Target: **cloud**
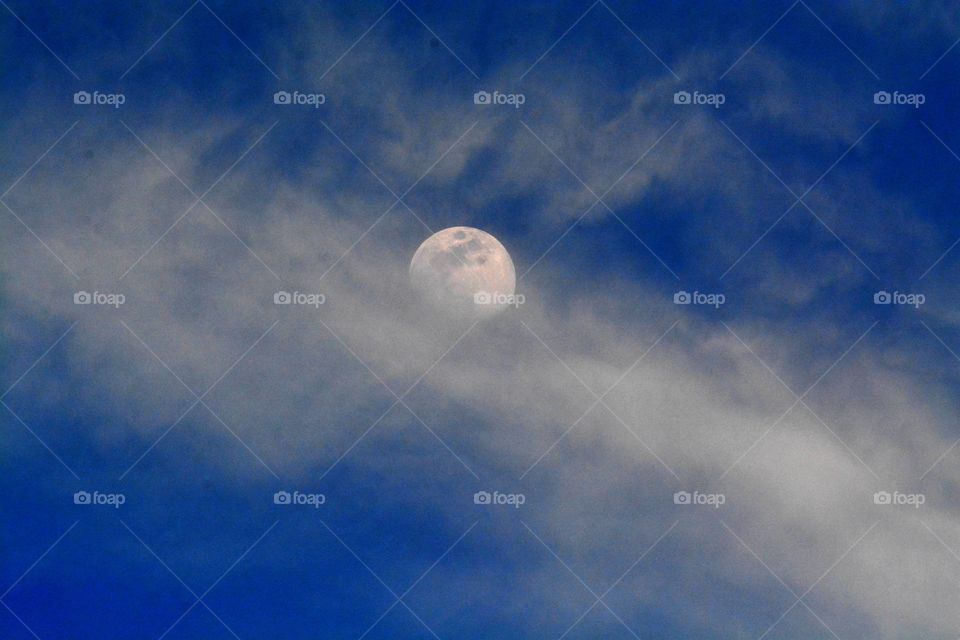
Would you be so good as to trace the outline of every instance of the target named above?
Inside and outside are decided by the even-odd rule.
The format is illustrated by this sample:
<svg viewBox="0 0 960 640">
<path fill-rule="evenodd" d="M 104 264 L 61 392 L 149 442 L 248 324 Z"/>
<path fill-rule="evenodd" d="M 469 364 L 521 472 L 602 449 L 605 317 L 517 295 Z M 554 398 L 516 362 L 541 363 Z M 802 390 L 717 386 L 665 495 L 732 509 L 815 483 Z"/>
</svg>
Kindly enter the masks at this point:
<svg viewBox="0 0 960 640">
<path fill-rule="evenodd" d="M 13 219 L 17 242 L 4 261 L 5 336 L 28 361 L 52 342 L 46 336 L 77 319 L 80 323 L 59 352 L 63 368 L 42 368 L 24 385 L 53 408 L 65 406 L 95 426 L 78 435 L 105 451 L 124 443 L 118 474 L 163 433 L 192 401 L 214 383 L 209 408 L 282 479 L 315 479 L 332 469 L 330 493 L 370 490 L 371 478 L 398 494 L 404 471 L 441 468 L 415 500 L 450 523 L 467 517 L 473 480 L 521 487 L 529 496 L 529 525 L 592 585 L 609 584 L 676 519 L 681 522 L 664 542 L 672 553 L 630 576 L 621 593 L 635 593 L 642 609 L 684 621 L 689 597 L 706 598 L 696 624 L 703 628 L 747 624 L 761 633 L 793 599 L 775 582 L 751 551 L 799 595 L 816 582 L 809 605 L 842 635 L 853 635 L 860 621 L 881 637 L 946 633 L 960 622 L 948 600 L 960 569 L 927 526 L 956 549 L 960 519 L 949 503 L 959 477 L 947 463 L 920 477 L 952 443 L 956 413 L 947 390 L 954 379 L 937 359 L 943 387 L 932 398 L 930 382 L 899 364 L 908 348 L 870 335 L 794 409 L 795 396 L 722 324 L 676 306 L 654 278 L 633 282 L 606 275 L 603 264 L 572 278 L 560 262 L 543 262 L 520 310 L 474 328 L 432 317 L 406 286 L 407 261 L 428 230 L 392 198 L 360 161 L 315 123 L 308 127 L 285 117 L 209 195 L 171 229 L 194 199 L 119 123 L 83 122 L 14 190 L 9 203 L 80 276 L 78 283 Z M 556 237 L 595 200 L 536 135 L 599 195 L 677 120 L 676 128 L 604 198 L 631 223 L 674 225 L 684 208 L 708 212 L 676 239 L 680 247 L 716 251 L 725 269 L 793 199 L 712 113 L 675 114 L 672 78 L 642 78 L 622 108 L 598 113 L 595 102 L 614 90 L 544 69 L 530 85 L 529 113 L 477 114 L 468 85 L 424 89 L 385 38 L 350 62 L 371 72 L 340 80 L 341 99 L 370 119 L 364 134 L 342 115 L 329 125 L 398 194 L 443 156 L 409 199 L 429 223 L 445 217 L 494 218 L 508 198 L 526 198 L 527 231 Z M 797 308 L 835 290 L 853 290 L 872 279 L 800 208 L 783 225 L 786 233 L 803 233 L 801 218 L 817 230 L 804 265 L 783 257 L 786 243 L 773 238 L 748 258 L 758 298 Z M 870 322 L 841 327 L 812 316 L 788 322 L 759 308 L 756 322 L 732 312 L 729 324 L 799 394 L 832 366 Z M 805 125 L 821 103 L 797 103 L 800 88 L 787 82 L 795 66 L 756 51 L 762 107 L 737 110 L 731 123 L 789 128 L 826 154 L 825 164 L 798 157 L 785 172 L 815 179 L 862 131 L 854 114 Z M 519 529 L 537 560 L 501 569 L 497 583 L 478 569 L 442 569 L 433 580 L 445 594 L 466 581 L 482 593 L 532 597 L 572 622 L 590 602 L 549 553 L 514 523 L 484 522 L 487 539 L 508 547 Z M 169 135 L 168 122 L 132 127 L 198 194 L 221 173 L 204 165 L 227 146 L 240 155 L 270 124 L 240 120 L 228 109 L 214 126 L 185 111 L 175 115 L 195 136 Z M 852 197 L 912 229 L 893 254 L 931 243 L 929 226 L 916 224 L 909 199 L 891 199 L 863 167 L 843 165 L 809 200 L 860 253 L 879 254 L 885 234 L 843 220 Z M 254 457 L 221 459 L 212 440 L 201 439 L 196 451 L 224 483 L 266 476 Z M 712 515 L 675 506 L 671 495 L 679 489 L 724 491 L 730 505 Z M 70 298 L 77 287 L 126 293 L 129 303 L 117 311 L 74 306 Z M 924 490 L 928 503 L 917 512 L 872 504 L 875 490 Z M 324 293 L 323 308 L 275 306 L 272 295 L 279 289 Z M 761 603 L 749 621 L 711 585 L 731 585 Z M 175 466 L 181 451 L 160 446 L 147 456 Z M 289 139 L 303 138 L 295 153 L 318 159 L 303 170 L 290 156 Z M 30 395 L 14 393 L 14 409 L 32 414 Z M 197 407 L 195 419 L 219 433 L 217 419 Z M 606 209 L 597 205 L 585 223 L 610 223 Z M 183 380 L 183 386 L 152 356 L 137 335 Z M 14 121 L 10 139 L 30 146 Z M 465 489 L 461 501 L 443 492 L 449 485 Z M 416 383 L 404 406 L 394 398 Z M 640 312 L 622 300 L 646 301 Z"/>
</svg>

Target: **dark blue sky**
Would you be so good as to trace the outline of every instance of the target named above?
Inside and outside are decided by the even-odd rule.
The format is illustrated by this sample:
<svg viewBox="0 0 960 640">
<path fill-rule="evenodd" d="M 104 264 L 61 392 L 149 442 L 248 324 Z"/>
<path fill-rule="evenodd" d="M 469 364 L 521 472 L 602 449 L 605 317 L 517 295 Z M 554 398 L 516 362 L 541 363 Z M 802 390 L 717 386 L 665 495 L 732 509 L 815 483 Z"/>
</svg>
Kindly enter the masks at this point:
<svg viewBox="0 0 960 640">
<path fill-rule="evenodd" d="M 667 638 L 956 637 L 958 620 L 941 606 L 960 568 L 951 550 L 960 548 L 956 412 L 960 317 L 954 312 L 960 263 L 958 88 L 960 12 L 948 3 L 692 2 L 314 4 L 291 2 L 56 3 L 4 0 L 0 9 L 2 238 L 3 434 L 0 444 L 0 638 Z M 481 228 L 499 238 L 512 255 L 527 306 L 478 327 L 428 317 L 405 293 L 406 262 L 429 232 L 458 224 Z M 869 496 L 882 489 L 924 492 L 929 501 L 918 514 L 877 511 Z M 325 293 L 323 309 L 274 307 L 269 300 L 278 289 Z M 730 500 L 719 512 L 673 504 L 674 491 L 723 492 Z M 470 497 L 480 489 L 528 496 L 521 509 L 475 506 Z M 78 290 L 124 293 L 122 308 L 74 305 Z M 678 290 L 724 294 L 721 308 L 672 303 Z M 924 294 L 922 307 L 873 304 L 878 290 Z M 321 507 L 273 504 L 275 491 L 325 494 Z M 321 107 L 274 104 L 277 90 L 325 95 Z M 122 507 L 73 504 L 77 490 L 125 496 Z M 525 96 L 522 107 L 473 104 L 480 90 Z M 124 95 L 120 108 L 73 103 L 77 91 Z M 677 91 L 724 96 L 721 107 L 674 104 Z M 874 104 L 878 91 L 923 95 L 923 106 Z M 878 539 L 875 552 L 851 553 L 865 529 Z"/>
</svg>

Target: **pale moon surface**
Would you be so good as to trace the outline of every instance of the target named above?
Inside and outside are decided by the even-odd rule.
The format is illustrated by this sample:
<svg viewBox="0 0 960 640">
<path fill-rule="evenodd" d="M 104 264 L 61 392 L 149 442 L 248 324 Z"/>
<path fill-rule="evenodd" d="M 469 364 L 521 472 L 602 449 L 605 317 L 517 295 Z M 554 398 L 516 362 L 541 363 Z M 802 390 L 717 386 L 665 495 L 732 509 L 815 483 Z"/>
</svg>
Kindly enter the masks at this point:
<svg viewBox="0 0 960 640">
<path fill-rule="evenodd" d="M 420 246 L 411 260 L 409 272 L 412 286 L 424 297 L 443 311 L 478 318 L 492 316 L 509 306 L 508 298 L 514 295 L 516 280 L 515 267 L 507 250 L 495 237 L 479 229 L 459 226 L 441 230 L 426 239 Z"/>
</svg>

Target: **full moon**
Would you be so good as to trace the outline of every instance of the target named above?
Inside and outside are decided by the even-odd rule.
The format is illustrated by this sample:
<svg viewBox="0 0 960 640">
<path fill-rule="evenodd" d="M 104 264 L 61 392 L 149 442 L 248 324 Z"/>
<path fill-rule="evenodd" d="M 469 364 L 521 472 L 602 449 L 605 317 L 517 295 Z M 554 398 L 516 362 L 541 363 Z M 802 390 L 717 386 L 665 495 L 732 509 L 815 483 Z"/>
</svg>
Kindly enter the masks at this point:
<svg viewBox="0 0 960 640">
<path fill-rule="evenodd" d="M 438 231 L 422 243 L 411 260 L 409 271 L 412 286 L 431 303 L 443 311 L 474 318 L 486 318 L 497 314 L 515 302 L 516 272 L 511 258 L 505 247 L 493 236 L 476 228 L 457 226 Z"/>
</svg>

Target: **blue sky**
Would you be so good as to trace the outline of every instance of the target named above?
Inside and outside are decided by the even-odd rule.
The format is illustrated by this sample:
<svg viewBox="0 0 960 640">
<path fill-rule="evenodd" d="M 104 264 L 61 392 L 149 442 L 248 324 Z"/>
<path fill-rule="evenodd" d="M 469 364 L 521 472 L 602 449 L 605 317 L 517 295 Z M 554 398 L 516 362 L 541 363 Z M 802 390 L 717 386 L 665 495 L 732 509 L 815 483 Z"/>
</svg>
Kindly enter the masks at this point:
<svg viewBox="0 0 960 640">
<path fill-rule="evenodd" d="M 7 638 L 764 638 L 951 638 L 959 634 L 960 528 L 957 410 L 960 317 L 954 309 L 960 272 L 960 135 L 957 131 L 960 13 L 948 3 L 473 3 L 160 3 L 144 6 L 5 1 L 0 9 L 2 238 L 2 509 L 0 546 L 0 636 Z M 431 232 L 462 224 L 497 236 L 513 256 L 524 305 L 481 323 L 436 316 L 406 285 L 409 258 Z M 324 294 L 321 307 L 273 305 L 277 290 Z M 524 495 L 522 507 L 474 504 L 477 491 Z M 277 91 L 324 96 L 321 106 L 274 104 Z M 522 106 L 474 104 L 477 91 L 523 96 Z M 323 505 L 274 504 L 281 491 L 324 495 Z M 723 295 L 721 306 L 674 304 L 678 292 Z M 80 291 L 124 296 L 120 306 L 73 303 Z M 122 497 L 122 505 L 74 504 L 77 491 Z M 120 106 L 75 103 L 75 92 L 124 97 Z M 676 92 L 723 97 L 721 106 L 676 103 Z M 877 92 L 922 98 L 922 105 L 876 103 Z M 720 506 L 676 503 L 678 491 L 710 498 Z M 879 292 L 900 293 L 894 304 L 875 304 Z"/>
</svg>

